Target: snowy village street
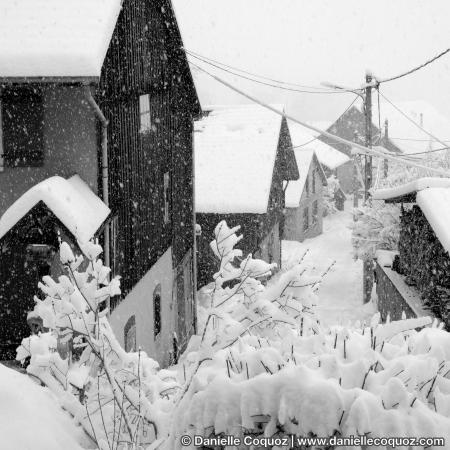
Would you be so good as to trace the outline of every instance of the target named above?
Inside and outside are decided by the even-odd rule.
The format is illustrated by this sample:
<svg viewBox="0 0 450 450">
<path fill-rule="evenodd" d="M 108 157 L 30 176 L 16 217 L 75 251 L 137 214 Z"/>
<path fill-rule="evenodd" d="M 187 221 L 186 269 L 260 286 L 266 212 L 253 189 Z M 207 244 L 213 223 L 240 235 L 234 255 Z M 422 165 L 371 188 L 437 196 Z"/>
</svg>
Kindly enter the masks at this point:
<svg viewBox="0 0 450 450">
<path fill-rule="evenodd" d="M 450 2 L 446 0 L 314 0 L 0 0 L 0 450 L 450 450 Z"/>
<path fill-rule="evenodd" d="M 315 238 L 308 239 L 301 243 L 293 241 L 283 241 L 282 255 L 283 261 L 283 268 L 287 268 L 298 262 L 308 250 L 303 261 L 305 265 L 313 267 L 313 274 L 320 275 L 325 273 L 331 264 L 336 263 L 325 276 L 318 290 L 319 303 L 318 308 L 318 315 L 322 324 L 328 326 L 353 324 L 357 321 L 368 323 L 376 310 L 373 303 L 363 304 L 363 294 L 361 281 L 362 277 L 362 261 L 353 259 L 353 249 L 351 241 L 352 232 L 350 228 L 353 221 L 351 202 L 347 202 L 345 210 L 324 218 L 323 233 Z"/>
</svg>

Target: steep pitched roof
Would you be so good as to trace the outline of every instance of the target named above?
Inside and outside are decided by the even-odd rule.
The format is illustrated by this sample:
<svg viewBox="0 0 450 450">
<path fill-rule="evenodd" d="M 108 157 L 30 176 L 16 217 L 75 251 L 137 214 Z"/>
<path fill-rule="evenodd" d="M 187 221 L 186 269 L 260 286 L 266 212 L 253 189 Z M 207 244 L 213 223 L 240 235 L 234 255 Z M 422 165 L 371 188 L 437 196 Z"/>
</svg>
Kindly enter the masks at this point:
<svg viewBox="0 0 450 450">
<path fill-rule="evenodd" d="M 195 124 L 194 144 L 195 148 L 195 191 L 196 211 L 206 213 L 252 213 L 261 214 L 266 213 L 270 193 L 282 122 L 281 116 L 263 107 L 256 105 L 243 105 L 230 107 L 212 107 L 208 115 Z M 282 110 L 282 105 L 276 108 Z"/>
<path fill-rule="evenodd" d="M 0 78 L 45 77 L 72 77 L 99 77 L 102 65 L 121 9 L 122 0 L 16 0 L 0 2 Z"/>
<path fill-rule="evenodd" d="M 340 137 L 350 141 L 363 143 L 365 134 L 365 117 L 361 105 L 355 105 L 343 114 L 330 126 L 325 130 Z M 333 139 L 320 134 L 319 139 L 349 156 L 351 155 L 351 146 L 334 141 Z M 389 151 L 393 153 L 401 153 L 401 149 L 388 138 L 387 142 L 381 142 L 381 145 Z M 372 125 L 373 145 L 380 145 L 377 138 L 380 134 L 379 129 L 373 122 Z M 357 141 L 355 141 L 355 136 L 357 137 Z M 381 136 L 385 136 L 383 132 Z"/>
<path fill-rule="evenodd" d="M 318 133 L 311 132 L 304 127 L 296 123 L 289 121 L 289 128 L 293 147 L 301 145 L 301 148 L 313 149 L 321 165 L 328 167 L 331 171 L 351 160 L 348 156 L 318 139 L 314 139 Z"/>
<path fill-rule="evenodd" d="M 327 185 L 326 177 L 322 167 L 313 149 L 295 149 L 295 155 L 300 175 L 299 179 L 294 181 L 290 181 L 286 189 L 285 198 L 286 207 L 291 208 L 297 208 L 299 205 L 311 165 L 314 162 L 318 168 L 319 174 L 322 180 L 323 185 Z"/>
<path fill-rule="evenodd" d="M 67 179 L 57 176 L 51 177 L 37 184 L 30 189 L 11 205 L 0 218 L 0 239 L 6 235 L 28 212 L 40 202 L 44 203 L 79 242 L 83 243 L 89 241 L 109 215 L 110 210 L 79 176 L 77 175 Z"/>
</svg>

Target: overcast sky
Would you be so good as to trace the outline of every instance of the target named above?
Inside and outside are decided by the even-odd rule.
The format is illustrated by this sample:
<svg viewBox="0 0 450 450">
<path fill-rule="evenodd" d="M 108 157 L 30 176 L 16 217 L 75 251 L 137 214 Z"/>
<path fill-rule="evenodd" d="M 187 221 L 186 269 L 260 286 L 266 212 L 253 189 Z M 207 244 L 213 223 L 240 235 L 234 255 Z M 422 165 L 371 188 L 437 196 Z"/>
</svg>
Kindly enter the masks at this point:
<svg viewBox="0 0 450 450">
<path fill-rule="evenodd" d="M 420 64 L 450 46 L 450 0 L 379 0 L 375 1 L 357 0 L 173 0 L 179 24 L 186 48 L 206 56 L 243 69 L 266 76 L 291 82 L 316 86 L 325 81 L 350 86 L 359 86 L 363 81 L 367 68 L 380 78 L 396 75 Z M 333 120 L 352 101 L 352 94 L 322 95 L 291 93 L 255 84 L 204 66 L 213 72 L 266 101 L 285 104 L 288 112 L 304 120 Z M 427 101 L 450 118 L 450 53 L 415 74 L 382 86 L 382 91 L 392 100 L 400 101 L 421 99 Z M 203 75 L 193 72 L 202 104 L 227 104 L 247 101 Z"/>
</svg>

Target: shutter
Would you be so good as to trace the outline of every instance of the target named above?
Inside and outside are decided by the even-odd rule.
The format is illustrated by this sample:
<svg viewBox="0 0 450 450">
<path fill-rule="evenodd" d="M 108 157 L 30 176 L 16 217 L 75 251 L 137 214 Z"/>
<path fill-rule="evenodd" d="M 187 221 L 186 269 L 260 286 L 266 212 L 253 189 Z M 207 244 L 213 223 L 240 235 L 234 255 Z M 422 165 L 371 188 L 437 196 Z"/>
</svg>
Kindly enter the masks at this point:
<svg viewBox="0 0 450 450">
<path fill-rule="evenodd" d="M 4 161 L 6 165 L 10 167 L 25 166 L 40 166 L 43 162 L 43 105 L 41 92 L 31 87 L 22 87 L 18 88 L 6 89 L 2 94 L 2 111 L 3 133 Z"/>
</svg>

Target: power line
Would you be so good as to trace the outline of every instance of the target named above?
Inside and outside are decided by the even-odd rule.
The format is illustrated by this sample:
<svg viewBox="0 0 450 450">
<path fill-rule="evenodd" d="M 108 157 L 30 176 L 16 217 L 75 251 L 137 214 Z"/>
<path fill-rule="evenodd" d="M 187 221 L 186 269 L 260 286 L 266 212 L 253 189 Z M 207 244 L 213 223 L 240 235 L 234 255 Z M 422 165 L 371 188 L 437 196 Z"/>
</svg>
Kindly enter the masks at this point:
<svg viewBox="0 0 450 450">
<path fill-rule="evenodd" d="M 288 86 L 292 86 L 302 88 L 336 92 L 338 89 L 332 89 L 320 86 L 313 86 L 305 85 L 283 81 L 267 77 L 262 75 L 256 74 L 252 72 L 229 65 L 217 60 L 208 57 L 187 49 L 185 49 L 185 52 L 194 57 L 207 63 L 211 62 L 230 69 L 247 74 L 248 75 L 259 78 L 279 84 Z"/>
<path fill-rule="evenodd" d="M 450 48 L 448 48 L 429 60 L 428 60 L 420 65 L 408 71 L 393 77 L 381 80 L 378 80 L 378 83 L 383 83 L 395 80 L 404 77 L 413 73 L 432 63 L 443 56 L 450 52 Z"/>
<path fill-rule="evenodd" d="M 381 93 L 379 94 L 393 107 L 408 120 L 418 128 L 433 139 L 434 140 L 438 142 L 445 147 L 446 147 L 446 143 L 445 143 L 426 130 L 411 118 L 392 102 L 383 94 Z"/>
<path fill-rule="evenodd" d="M 449 150 L 450 148 L 449 146 L 446 146 L 441 148 L 425 151 L 410 153 L 406 154 L 408 155 L 420 155 L 437 152 L 447 150 Z"/>
<path fill-rule="evenodd" d="M 404 141 L 421 142 L 429 142 L 429 139 L 408 138 L 402 137 L 393 137 L 389 136 L 389 139 L 400 140 Z M 442 142 L 450 143 L 450 140 L 443 140 Z"/>
<path fill-rule="evenodd" d="M 397 162 L 401 161 L 405 164 L 414 167 L 427 170 L 443 176 L 450 177 L 450 173 L 444 170 L 432 168 L 419 164 L 405 160 L 382 151 L 366 147 L 360 144 L 352 142 L 311 125 L 297 119 L 265 103 L 231 84 L 194 63 L 190 63 L 195 67 L 228 88 L 238 93 L 253 102 L 277 114 L 303 126 L 338 142 L 340 142 L 355 148 L 359 149 L 362 154 L 368 154 Z"/>
<path fill-rule="evenodd" d="M 344 94 L 349 92 L 344 90 L 316 91 L 304 90 L 300 89 L 290 88 L 282 85 L 278 85 L 264 81 L 259 80 L 239 73 L 235 71 L 221 66 L 215 63 L 206 60 L 189 53 L 189 57 L 190 56 L 199 60 L 206 64 L 210 65 L 218 69 L 231 74 L 238 77 L 263 85 L 275 88 L 292 92 L 304 93 L 315 94 Z M 191 61 L 187 60 L 194 66 L 195 66 Z M 311 89 L 316 89 L 315 87 Z"/>
</svg>

